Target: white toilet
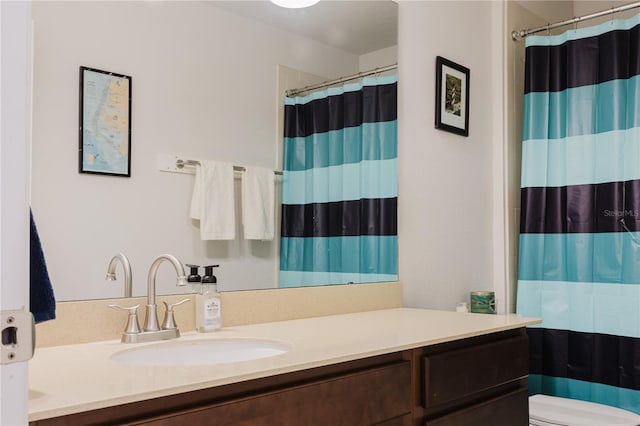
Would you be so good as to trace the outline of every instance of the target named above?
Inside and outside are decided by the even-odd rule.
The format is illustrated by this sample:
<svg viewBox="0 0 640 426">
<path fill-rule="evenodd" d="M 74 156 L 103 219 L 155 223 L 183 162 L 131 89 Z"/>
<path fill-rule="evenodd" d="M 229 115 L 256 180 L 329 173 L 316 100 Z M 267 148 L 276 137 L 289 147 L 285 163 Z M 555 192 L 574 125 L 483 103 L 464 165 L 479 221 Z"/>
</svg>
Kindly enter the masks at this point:
<svg viewBox="0 0 640 426">
<path fill-rule="evenodd" d="M 537 426 L 640 426 L 640 415 L 619 408 L 578 400 L 542 395 L 534 395 L 529 397 L 529 424 Z"/>
</svg>

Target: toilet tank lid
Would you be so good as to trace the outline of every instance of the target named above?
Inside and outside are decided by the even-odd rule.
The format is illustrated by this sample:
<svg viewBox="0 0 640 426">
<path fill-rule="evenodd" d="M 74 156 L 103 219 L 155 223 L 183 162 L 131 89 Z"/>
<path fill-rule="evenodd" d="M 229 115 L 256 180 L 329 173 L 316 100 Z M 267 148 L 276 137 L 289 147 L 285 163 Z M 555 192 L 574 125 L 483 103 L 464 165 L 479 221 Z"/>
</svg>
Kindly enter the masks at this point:
<svg viewBox="0 0 640 426">
<path fill-rule="evenodd" d="M 539 420 L 553 424 L 565 426 L 600 426 L 604 425 L 613 426 L 636 426 L 640 425 L 640 415 L 618 408 L 585 401 L 542 395 L 534 395 L 529 397 L 529 409 L 531 419 Z"/>
</svg>

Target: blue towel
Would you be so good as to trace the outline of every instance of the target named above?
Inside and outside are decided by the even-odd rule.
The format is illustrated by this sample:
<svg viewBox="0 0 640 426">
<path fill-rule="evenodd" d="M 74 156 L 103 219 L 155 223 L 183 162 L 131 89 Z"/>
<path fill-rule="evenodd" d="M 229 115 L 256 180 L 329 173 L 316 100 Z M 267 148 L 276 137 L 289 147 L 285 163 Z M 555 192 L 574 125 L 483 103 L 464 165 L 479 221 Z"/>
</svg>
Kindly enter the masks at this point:
<svg viewBox="0 0 640 426">
<path fill-rule="evenodd" d="M 36 323 L 45 321 L 55 319 L 55 299 L 43 252 L 32 212 L 30 210 L 30 310 L 34 317 Z"/>
</svg>

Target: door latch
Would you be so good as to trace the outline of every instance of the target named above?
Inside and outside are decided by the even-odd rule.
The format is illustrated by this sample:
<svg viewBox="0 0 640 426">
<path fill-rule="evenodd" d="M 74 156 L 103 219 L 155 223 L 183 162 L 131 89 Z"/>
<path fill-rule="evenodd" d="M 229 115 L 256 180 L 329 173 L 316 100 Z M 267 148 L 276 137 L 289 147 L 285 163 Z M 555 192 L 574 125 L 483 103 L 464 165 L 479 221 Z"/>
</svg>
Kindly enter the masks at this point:
<svg viewBox="0 0 640 426">
<path fill-rule="evenodd" d="M 33 316 L 27 309 L 21 310 L 10 310 L 0 311 L 0 324 L 1 334 L 0 357 L 0 364 L 7 364 L 27 361 L 31 359 L 33 355 L 35 346 L 34 341 L 35 333 Z"/>
</svg>

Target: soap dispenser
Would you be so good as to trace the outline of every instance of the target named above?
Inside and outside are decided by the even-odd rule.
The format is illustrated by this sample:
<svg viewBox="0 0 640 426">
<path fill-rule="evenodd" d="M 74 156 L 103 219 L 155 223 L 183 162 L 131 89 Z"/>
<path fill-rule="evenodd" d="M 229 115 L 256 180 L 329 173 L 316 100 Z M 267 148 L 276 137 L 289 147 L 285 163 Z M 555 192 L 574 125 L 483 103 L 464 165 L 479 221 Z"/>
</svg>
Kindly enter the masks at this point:
<svg viewBox="0 0 640 426">
<path fill-rule="evenodd" d="M 213 268 L 220 266 L 218 265 L 205 266 L 205 275 L 202 277 L 200 293 L 196 295 L 196 330 L 199 332 L 209 332 L 217 330 L 222 327 L 221 310 L 221 302 L 219 294 L 217 292 L 217 280 L 213 273 Z"/>
<path fill-rule="evenodd" d="M 201 277 L 198 273 L 199 268 L 200 266 L 199 265 L 187 264 L 186 266 L 190 269 L 190 273 L 187 278 L 188 283 L 200 283 L 201 281 Z"/>
</svg>

